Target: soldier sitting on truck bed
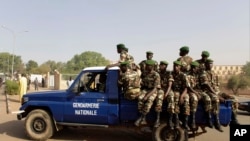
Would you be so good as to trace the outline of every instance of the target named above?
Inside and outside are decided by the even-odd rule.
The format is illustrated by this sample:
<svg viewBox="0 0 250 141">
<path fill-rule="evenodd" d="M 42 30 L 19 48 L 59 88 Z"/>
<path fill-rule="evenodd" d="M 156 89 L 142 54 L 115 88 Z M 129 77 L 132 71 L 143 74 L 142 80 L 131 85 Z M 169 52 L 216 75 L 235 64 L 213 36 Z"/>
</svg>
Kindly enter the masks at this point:
<svg viewBox="0 0 250 141">
<path fill-rule="evenodd" d="M 160 76 L 158 72 L 154 71 L 154 69 L 155 61 L 151 60 L 147 60 L 146 63 L 146 70 L 142 73 L 141 78 L 141 89 L 140 94 L 138 98 L 138 109 L 141 114 L 141 116 L 135 121 L 135 125 L 138 126 L 147 124 L 146 120 L 146 116 L 149 112 L 158 93 L 161 89 L 160 80 Z M 157 112 L 157 116 L 160 116 L 159 112 L 158 114 Z"/>
<path fill-rule="evenodd" d="M 167 105 L 167 124 L 168 128 L 172 129 L 173 131 L 174 127 L 173 122 L 174 106 L 175 106 L 174 103 L 173 98 L 174 100 L 174 94 L 171 88 L 174 80 L 172 76 L 170 71 L 167 71 L 168 62 L 164 61 L 160 61 L 159 69 L 159 73 L 161 78 L 161 87 L 164 93 L 164 98 L 162 99 L 166 99 Z"/>
<path fill-rule="evenodd" d="M 133 70 L 128 68 L 129 66 L 129 62 L 125 61 L 120 64 L 120 72 L 118 80 L 118 86 L 121 87 L 124 93 L 124 96 L 126 99 L 133 100 L 137 98 L 140 92 L 140 76 L 137 72 Z"/>
<path fill-rule="evenodd" d="M 184 73 L 188 73 L 188 72 L 190 69 L 190 65 L 193 60 L 192 57 L 188 56 L 189 51 L 189 47 L 188 46 L 184 46 L 180 48 L 179 56 L 180 54 L 180 57 L 176 60 L 181 62 L 181 71 Z"/>
<path fill-rule="evenodd" d="M 216 93 L 215 89 L 213 88 L 213 84 L 215 79 L 215 75 L 211 70 L 212 68 L 208 65 L 206 64 L 211 64 L 209 63 L 213 62 L 210 58 L 209 60 L 207 60 L 208 63 L 206 63 L 205 71 L 203 72 L 201 76 L 200 83 L 202 87 L 203 92 L 207 93 L 210 97 L 212 102 L 212 114 L 214 114 L 215 118 L 215 128 L 221 132 L 223 132 L 219 119 L 219 103 L 220 105 L 219 97 Z M 211 122 L 211 115 L 209 115 L 210 120 Z M 210 127 L 212 127 L 211 125 Z"/>
<path fill-rule="evenodd" d="M 207 69 L 208 74 L 210 74 L 211 78 L 211 82 L 212 86 L 214 89 L 216 93 L 219 97 L 220 101 L 223 102 L 228 99 L 232 100 L 232 113 L 230 125 L 237 124 L 235 125 L 239 125 L 239 123 L 237 119 L 238 100 L 233 96 L 225 93 L 221 92 L 219 86 L 219 80 L 218 75 L 215 74 L 212 70 L 213 64 L 213 60 L 209 59 L 208 60 L 205 64 L 205 66 Z"/>
</svg>

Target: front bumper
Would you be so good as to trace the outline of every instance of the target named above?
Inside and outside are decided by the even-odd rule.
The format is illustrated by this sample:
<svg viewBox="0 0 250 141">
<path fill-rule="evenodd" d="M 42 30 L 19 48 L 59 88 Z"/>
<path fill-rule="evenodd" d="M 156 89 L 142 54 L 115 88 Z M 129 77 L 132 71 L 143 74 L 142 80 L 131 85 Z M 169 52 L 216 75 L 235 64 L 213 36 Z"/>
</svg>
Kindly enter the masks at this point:
<svg viewBox="0 0 250 141">
<path fill-rule="evenodd" d="M 19 111 L 13 111 L 12 114 L 17 114 L 17 119 L 20 120 L 23 118 L 23 114 L 26 112 L 23 110 Z"/>
</svg>

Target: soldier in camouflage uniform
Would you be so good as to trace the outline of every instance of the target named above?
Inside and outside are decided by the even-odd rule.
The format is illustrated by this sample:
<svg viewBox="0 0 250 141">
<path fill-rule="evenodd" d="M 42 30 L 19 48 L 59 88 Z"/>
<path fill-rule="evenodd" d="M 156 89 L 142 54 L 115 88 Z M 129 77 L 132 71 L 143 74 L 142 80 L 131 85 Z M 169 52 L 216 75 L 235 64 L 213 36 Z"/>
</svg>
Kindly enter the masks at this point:
<svg viewBox="0 0 250 141">
<path fill-rule="evenodd" d="M 124 44 L 118 44 L 117 47 L 117 53 L 121 54 L 120 55 L 119 61 L 117 63 L 109 65 L 107 65 L 105 69 L 107 70 L 108 68 L 116 66 L 119 66 L 121 62 L 123 62 L 128 61 L 129 63 L 129 67 L 132 68 L 132 64 L 134 63 L 134 57 L 129 54 L 128 54 L 127 50 L 128 52 L 128 48 L 126 48 Z"/>
<path fill-rule="evenodd" d="M 121 87 L 124 93 L 124 97 L 129 100 L 133 100 L 137 98 L 140 93 L 140 78 L 139 74 L 135 71 L 132 70 L 128 68 L 129 62 L 125 62 L 127 61 L 120 63 L 120 72 L 118 82 L 118 86 Z"/>
<path fill-rule="evenodd" d="M 192 57 L 188 56 L 189 51 L 189 47 L 188 46 L 184 46 L 180 48 L 179 56 L 180 54 L 180 57 L 176 60 L 179 61 L 180 61 L 182 65 L 181 70 L 183 71 L 181 72 L 187 73 L 188 73 L 188 72 L 190 69 L 190 65 L 193 60 Z"/>
<path fill-rule="evenodd" d="M 215 128 L 221 132 L 223 132 L 223 129 L 222 131 L 220 123 L 219 118 L 219 103 L 220 105 L 219 97 L 216 93 L 215 89 L 213 87 L 213 83 L 215 83 L 214 79 L 215 80 L 216 79 L 215 75 L 211 70 L 211 68 L 207 67 L 207 64 L 206 66 L 206 71 L 203 72 L 201 76 L 200 82 L 202 87 L 203 92 L 207 93 L 210 97 L 212 102 L 212 113 L 214 114 L 215 118 Z M 208 60 L 209 63 L 212 60 Z M 210 116 L 209 118 L 211 118 Z"/>
<path fill-rule="evenodd" d="M 221 102 L 225 102 L 224 101 L 229 99 L 232 100 L 232 113 L 230 125 L 234 124 L 239 125 L 239 123 L 237 119 L 238 100 L 238 99 L 231 95 L 221 92 L 219 86 L 219 79 L 218 75 L 215 74 L 212 70 L 213 64 L 213 60 L 209 59 L 208 59 L 205 65 L 207 71 L 210 77 L 212 86 L 216 93 L 218 95 Z"/>
<path fill-rule="evenodd" d="M 147 51 L 146 54 L 146 60 L 141 61 L 139 64 L 142 74 L 145 70 L 146 64 L 145 62 L 148 60 L 152 60 L 155 61 L 154 68 L 155 71 L 157 71 L 158 65 L 157 61 L 156 61 L 152 59 L 153 57 L 153 52 L 149 51 Z"/>
<path fill-rule="evenodd" d="M 167 124 L 168 128 L 172 129 L 173 131 L 174 127 L 173 122 L 172 122 L 174 111 L 174 105 L 175 107 L 174 98 L 174 94 L 171 88 L 172 86 L 173 81 L 174 81 L 172 77 L 171 72 L 166 70 L 168 65 L 168 62 L 164 61 L 160 61 L 159 69 L 159 73 L 161 78 L 161 87 L 164 92 L 164 99 L 166 99 L 167 105 L 167 114 L 168 112 L 167 119 Z"/>
<path fill-rule="evenodd" d="M 201 72 L 205 71 L 205 63 L 207 62 L 208 58 L 210 55 L 211 54 L 207 51 L 202 51 L 201 55 L 201 59 L 196 60 L 199 64 L 199 69 Z"/>
<path fill-rule="evenodd" d="M 147 60 L 146 63 L 146 69 L 143 73 L 142 76 L 145 76 L 142 78 L 141 76 L 141 90 L 140 94 L 138 98 L 138 109 L 141 114 L 141 117 L 136 120 L 135 123 L 136 126 L 143 125 L 147 124 L 146 120 L 146 116 L 150 110 L 157 95 L 161 89 L 160 80 L 160 76 L 158 72 L 154 71 L 154 69 L 155 61 L 151 60 Z M 157 119 L 159 119 L 160 114 L 158 111 L 157 116 L 158 116 Z"/>
<path fill-rule="evenodd" d="M 181 70 L 182 63 L 179 61 L 174 61 L 174 69 L 172 73 L 171 73 L 173 77 L 174 80 L 172 85 L 172 89 L 174 94 L 175 112 L 174 116 L 175 120 L 175 126 L 178 127 L 179 125 L 179 119 L 178 115 L 180 112 L 181 109 L 181 114 L 183 118 L 182 120 L 182 124 L 183 128 L 188 129 L 188 124 L 187 126 L 188 121 L 188 117 L 190 114 L 189 100 L 189 96 L 187 93 L 187 89 L 186 74 L 184 74 Z"/>
<path fill-rule="evenodd" d="M 188 88 L 187 86 L 188 91 L 187 91 L 189 95 L 190 99 L 190 120 L 191 122 L 189 127 L 192 129 L 196 129 L 195 116 L 197 110 L 198 102 L 198 96 L 200 96 L 199 80 L 199 73 L 198 71 L 199 63 L 195 61 L 194 60 L 191 64 L 190 72 L 187 76 L 187 82 Z"/>
</svg>

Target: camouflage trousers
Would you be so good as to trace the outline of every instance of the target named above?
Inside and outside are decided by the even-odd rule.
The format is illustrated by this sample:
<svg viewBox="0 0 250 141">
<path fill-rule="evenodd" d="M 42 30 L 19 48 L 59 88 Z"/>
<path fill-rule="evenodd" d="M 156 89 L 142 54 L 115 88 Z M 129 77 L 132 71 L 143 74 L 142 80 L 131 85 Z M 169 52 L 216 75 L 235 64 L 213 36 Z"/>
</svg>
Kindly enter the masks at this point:
<svg viewBox="0 0 250 141">
<path fill-rule="evenodd" d="M 139 96 L 140 92 L 140 88 L 132 88 L 134 89 L 129 89 L 124 93 L 124 97 L 129 100 L 133 100 L 137 98 Z"/>
<path fill-rule="evenodd" d="M 206 93 L 204 92 L 200 92 L 199 94 L 200 98 L 203 102 L 205 111 L 207 112 L 211 110 L 212 108 L 211 100 L 210 96 Z"/>
<path fill-rule="evenodd" d="M 171 90 L 167 96 L 166 98 L 167 106 L 167 112 L 173 114 L 175 113 L 175 107 L 174 94 L 172 90 Z"/>
<path fill-rule="evenodd" d="M 197 111 L 198 103 L 198 98 L 196 94 L 194 93 L 189 93 L 190 108 L 190 112 L 196 112 Z"/>
<path fill-rule="evenodd" d="M 231 95 L 224 93 L 219 93 L 218 95 L 226 100 L 230 99 L 231 101 L 232 99 L 232 110 L 233 112 L 237 112 L 238 108 L 238 99 L 235 97 Z"/>
<path fill-rule="evenodd" d="M 183 98 L 184 103 L 182 104 L 181 105 L 179 101 L 180 97 L 180 93 L 177 91 L 172 92 L 174 93 L 174 97 L 175 109 L 175 113 L 178 114 L 179 114 L 181 110 L 181 113 L 184 115 L 190 115 L 190 111 L 189 100 L 189 96 L 187 93 Z"/>
<path fill-rule="evenodd" d="M 148 96 L 148 99 L 144 101 L 144 98 L 148 92 L 149 91 L 143 90 L 141 90 L 141 92 L 138 98 L 138 108 L 139 112 L 143 114 L 144 115 L 146 115 L 150 110 L 152 106 L 155 99 L 156 99 L 157 93 L 153 93 L 149 98 Z"/>
<path fill-rule="evenodd" d="M 214 115 L 218 115 L 219 113 L 219 107 L 220 101 L 219 100 L 219 96 L 211 93 L 210 92 L 206 93 L 210 96 L 212 105 L 212 112 Z"/>
<path fill-rule="evenodd" d="M 157 112 L 161 112 L 162 110 L 163 99 L 164 95 L 164 91 L 160 89 L 158 90 L 157 91 L 157 96 L 155 100 L 156 102 L 155 111 Z"/>
</svg>

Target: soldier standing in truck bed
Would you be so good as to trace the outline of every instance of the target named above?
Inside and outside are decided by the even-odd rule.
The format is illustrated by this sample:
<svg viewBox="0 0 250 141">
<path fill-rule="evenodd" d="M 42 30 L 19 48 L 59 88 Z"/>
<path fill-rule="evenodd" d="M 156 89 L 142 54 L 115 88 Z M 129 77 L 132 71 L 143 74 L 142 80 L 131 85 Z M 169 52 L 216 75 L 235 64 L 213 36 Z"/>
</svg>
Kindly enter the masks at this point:
<svg viewBox="0 0 250 141">
<path fill-rule="evenodd" d="M 132 69 L 132 65 L 134 62 L 134 57 L 129 54 L 128 53 L 128 48 L 124 46 L 126 45 L 122 44 L 117 44 L 117 53 L 120 54 L 120 57 L 118 62 L 114 64 L 107 65 L 105 69 L 107 70 L 108 68 L 116 66 L 119 66 L 121 62 L 125 62 L 125 61 L 129 62 L 130 69 L 131 67 Z"/>
<path fill-rule="evenodd" d="M 184 46 L 180 48 L 179 56 L 180 54 L 180 57 L 176 60 L 181 62 L 181 71 L 185 73 L 189 73 L 188 72 L 190 69 L 190 65 L 193 60 L 192 57 L 188 56 L 189 51 L 189 47 L 188 46 Z"/>
</svg>

